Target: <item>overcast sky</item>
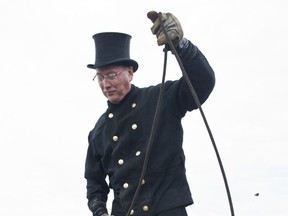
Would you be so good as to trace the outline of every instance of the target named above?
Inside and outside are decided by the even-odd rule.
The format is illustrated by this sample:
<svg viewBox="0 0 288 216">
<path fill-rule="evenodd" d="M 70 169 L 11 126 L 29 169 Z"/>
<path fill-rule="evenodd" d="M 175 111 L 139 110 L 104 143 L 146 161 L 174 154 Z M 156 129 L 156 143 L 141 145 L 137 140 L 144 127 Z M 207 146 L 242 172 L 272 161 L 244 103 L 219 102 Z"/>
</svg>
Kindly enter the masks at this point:
<svg viewBox="0 0 288 216">
<path fill-rule="evenodd" d="M 288 159 L 287 155 L 288 133 L 287 129 L 288 113 L 287 94 L 288 68 L 287 64 L 288 36 L 288 8 L 286 0 L 247 0 L 237 1 L 225 0 L 179 1 L 171 0 L 146 1 L 124 0 L 120 1 L 30 0 L 1 0 L 0 5 L 0 157 L 0 216 L 76 216 L 92 215 L 87 207 L 84 173 L 84 163 L 88 144 L 87 137 L 98 118 L 106 110 L 106 101 L 97 84 L 92 81 L 95 72 L 85 66 L 95 61 L 95 53 L 92 35 L 104 31 L 119 31 L 132 35 L 130 57 L 139 62 L 139 69 L 134 77 L 133 83 L 141 87 L 157 84 L 161 81 L 163 62 L 163 47 L 157 46 L 156 39 L 150 30 L 152 24 L 145 14 L 151 10 L 173 13 L 180 21 L 184 30 L 184 35 L 194 43 L 205 55 L 216 73 L 216 86 L 203 108 L 217 145 L 227 177 L 234 205 L 235 215 L 248 216 L 283 216 L 288 214 Z M 222 177 L 214 151 L 199 111 L 197 110 L 187 114 L 183 121 L 185 135 L 184 139 L 187 173 L 195 204 L 187 209 L 190 216 L 218 216 L 231 215 Z M 174 57 L 169 52 L 167 71 L 167 79 L 178 79 L 182 74 Z"/>
</svg>

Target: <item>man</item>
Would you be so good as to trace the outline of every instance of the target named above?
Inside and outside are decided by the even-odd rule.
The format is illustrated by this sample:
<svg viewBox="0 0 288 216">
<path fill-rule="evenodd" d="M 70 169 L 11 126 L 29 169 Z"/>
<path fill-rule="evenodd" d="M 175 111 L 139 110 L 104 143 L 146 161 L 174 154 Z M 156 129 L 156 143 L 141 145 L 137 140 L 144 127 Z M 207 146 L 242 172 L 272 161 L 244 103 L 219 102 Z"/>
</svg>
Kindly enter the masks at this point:
<svg viewBox="0 0 288 216">
<path fill-rule="evenodd" d="M 145 88 L 139 88 L 131 84 L 134 74 L 138 68 L 138 63 L 130 58 L 129 49 L 131 36 L 126 34 L 113 32 L 105 32 L 93 35 L 96 48 L 96 57 L 95 64 L 90 64 L 87 68 L 96 69 L 96 77 L 103 94 L 108 100 L 108 107 L 106 111 L 99 119 L 88 137 L 89 143 L 85 168 L 85 177 L 87 181 L 87 191 L 88 205 L 94 216 L 108 215 L 106 204 L 109 191 L 113 188 L 114 194 L 111 214 L 115 216 L 133 215 L 150 216 L 183 216 L 187 215 L 185 207 L 193 203 L 185 172 L 185 156 L 182 148 L 183 132 L 181 120 L 187 112 L 198 108 L 183 78 L 175 81 L 165 81 L 164 95 L 155 132 L 155 137 L 150 154 L 145 175 L 141 181 L 142 185 L 138 197 L 131 209 L 130 206 L 140 178 L 148 143 L 160 89 L 161 85 L 152 86 Z M 162 13 L 162 18 L 169 37 L 175 46 L 181 60 L 201 103 L 204 103 L 212 91 L 215 83 L 214 73 L 208 62 L 199 49 L 183 36 L 183 32 L 180 24 L 176 17 L 170 13 Z M 147 16 L 153 21 L 152 32 L 157 38 L 158 45 L 166 44 L 167 40 L 160 26 L 158 15 L 155 11 L 150 11 Z M 108 175 L 110 182 L 105 182 Z"/>
</svg>

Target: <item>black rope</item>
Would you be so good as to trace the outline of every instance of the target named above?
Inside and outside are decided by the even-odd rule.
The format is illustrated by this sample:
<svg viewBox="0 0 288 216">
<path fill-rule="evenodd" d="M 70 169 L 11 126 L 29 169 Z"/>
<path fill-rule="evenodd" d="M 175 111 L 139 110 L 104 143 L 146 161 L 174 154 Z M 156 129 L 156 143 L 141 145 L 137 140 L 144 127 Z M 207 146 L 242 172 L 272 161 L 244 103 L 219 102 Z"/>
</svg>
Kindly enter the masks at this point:
<svg viewBox="0 0 288 216">
<path fill-rule="evenodd" d="M 167 53 L 170 49 L 175 56 L 180 67 L 184 78 L 189 88 L 197 106 L 200 111 L 202 117 L 206 127 L 213 146 L 215 151 L 225 185 L 226 191 L 228 198 L 230 208 L 231 216 L 235 216 L 233 206 L 233 204 L 229 188 L 228 183 L 220 155 L 217 148 L 214 138 L 206 118 L 200 102 L 192 84 L 190 81 L 185 69 L 179 56 L 172 42 L 168 36 L 167 32 L 164 26 L 162 18 L 162 14 L 163 13 L 159 12 L 158 17 L 160 21 L 161 26 L 166 37 L 168 41 L 168 46 L 166 43 L 164 50 L 164 60 L 163 73 L 161 85 L 154 117 L 151 130 L 146 152 L 141 173 L 137 187 L 129 208 L 125 216 L 129 216 L 137 199 L 144 179 L 151 150 L 155 135 L 155 129 L 157 125 L 160 110 L 163 96 L 165 80 L 166 73 L 167 59 Z"/>
<path fill-rule="evenodd" d="M 134 195 L 129 208 L 126 214 L 126 216 L 129 216 L 138 197 L 142 184 L 142 182 L 144 179 L 151 150 L 153 142 L 154 142 L 155 134 L 155 129 L 157 126 L 159 116 L 159 112 L 161 107 L 164 89 L 166 72 L 167 60 L 167 53 L 169 49 L 165 49 L 168 47 L 165 47 L 164 50 L 165 55 L 164 56 L 164 62 L 162 80 L 161 85 L 156 107 L 152 125 L 150 133 L 149 141 L 148 143 L 146 152 L 141 173 L 137 187 Z"/>
<path fill-rule="evenodd" d="M 181 69 L 183 74 L 183 76 L 187 84 L 196 103 L 199 109 L 204 122 L 215 151 L 217 158 L 221 171 L 225 185 L 226 191 L 228 198 L 230 209 L 231 215 L 234 216 L 234 211 L 233 204 L 229 188 L 228 183 L 224 169 L 219 152 L 218 151 L 215 141 L 208 123 L 204 113 L 200 102 L 197 95 L 184 67 L 180 58 L 172 42 L 168 36 L 167 32 L 164 26 L 162 18 L 162 13 L 160 12 L 159 11 L 158 16 L 161 26 L 166 38 L 168 39 L 168 43 L 173 54 L 174 54 Z"/>
</svg>

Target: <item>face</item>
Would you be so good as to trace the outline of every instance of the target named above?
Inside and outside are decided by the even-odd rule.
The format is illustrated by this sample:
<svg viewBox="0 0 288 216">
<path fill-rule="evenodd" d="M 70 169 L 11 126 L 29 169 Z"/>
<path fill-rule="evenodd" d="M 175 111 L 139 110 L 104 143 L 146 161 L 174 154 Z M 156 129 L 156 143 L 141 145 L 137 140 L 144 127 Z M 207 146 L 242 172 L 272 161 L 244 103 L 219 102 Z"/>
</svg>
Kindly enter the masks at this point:
<svg viewBox="0 0 288 216">
<path fill-rule="evenodd" d="M 129 91 L 131 87 L 131 82 L 133 78 L 133 67 L 116 66 L 112 65 L 114 66 L 101 67 L 96 69 L 96 76 L 100 87 L 104 95 L 111 103 L 115 103 L 116 104 L 121 102 L 121 101 L 126 95 Z"/>
</svg>

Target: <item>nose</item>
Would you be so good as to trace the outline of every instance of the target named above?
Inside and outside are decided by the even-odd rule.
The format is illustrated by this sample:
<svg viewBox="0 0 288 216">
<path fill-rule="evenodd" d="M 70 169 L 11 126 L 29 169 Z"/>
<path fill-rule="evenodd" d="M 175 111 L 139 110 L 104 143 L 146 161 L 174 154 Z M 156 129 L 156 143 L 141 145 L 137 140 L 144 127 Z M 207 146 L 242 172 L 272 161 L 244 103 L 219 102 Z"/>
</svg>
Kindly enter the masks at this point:
<svg viewBox="0 0 288 216">
<path fill-rule="evenodd" d="M 111 86 L 110 82 L 105 79 L 103 79 L 100 84 L 102 88 L 106 88 L 105 89 L 110 87 Z"/>
</svg>

